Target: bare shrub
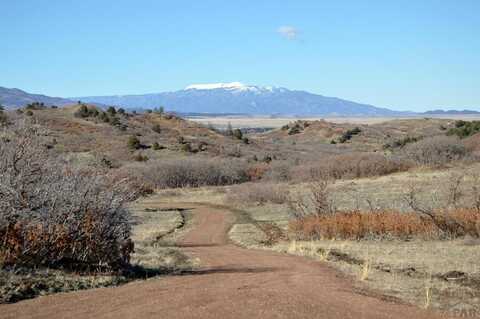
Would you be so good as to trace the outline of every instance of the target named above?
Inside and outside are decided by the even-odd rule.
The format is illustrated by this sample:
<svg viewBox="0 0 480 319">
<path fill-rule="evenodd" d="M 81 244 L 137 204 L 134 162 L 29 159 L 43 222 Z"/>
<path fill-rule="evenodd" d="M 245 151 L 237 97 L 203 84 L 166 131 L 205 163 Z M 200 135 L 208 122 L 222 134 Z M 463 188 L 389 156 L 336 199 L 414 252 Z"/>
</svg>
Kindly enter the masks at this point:
<svg viewBox="0 0 480 319">
<path fill-rule="evenodd" d="M 290 197 L 288 203 L 292 214 L 295 218 L 300 219 L 309 216 L 320 216 L 333 213 L 336 211 L 334 200 L 330 193 L 329 186 L 330 182 L 326 179 L 315 182 L 309 183 L 307 194 L 296 194 Z"/>
<path fill-rule="evenodd" d="M 410 163 L 397 157 L 388 157 L 384 155 L 375 153 L 353 153 L 347 154 L 329 156 L 321 160 L 317 163 L 313 165 L 306 165 L 295 167 L 292 171 L 291 175 L 295 178 L 305 180 L 317 180 L 325 178 L 337 179 L 348 178 L 358 178 L 365 177 L 380 176 L 407 170 L 411 167 Z"/>
<path fill-rule="evenodd" d="M 467 150 L 469 152 L 473 154 L 476 158 L 480 158 L 480 133 L 476 134 L 462 140 L 463 144 Z"/>
<path fill-rule="evenodd" d="M 292 165 L 290 163 L 284 162 L 276 162 L 272 163 L 269 169 L 266 173 L 265 175 L 265 179 L 273 181 L 282 182 L 290 181 L 291 179 L 291 169 Z"/>
<path fill-rule="evenodd" d="M 453 172 L 448 175 L 447 181 L 445 185 L 447 193 L 447 208 L 459 208 L 460 202 L 463 196 L 465 195 L 461 187 L 464 180 L 466 176 L 461 172 Z"/>
<path fill-rule="evenodd" d="M 239 204 L 257 204 L 261 205 L 270 202 L 270 203 L 281 204 L 285 203 L 288 199 L 289 193 L 287 185 L 270 183 L 249 183 L 236 186 L 229 189 L 227 196 L 227 201 Z"/>
<path fill-rule="evenodd" d="M 308 196 L 297 196 L 291 203 L 294 218 L 290 224 L 290 229 L 297 237 L 306 238 L 326 238 L 359 239 L 380 237 L 406 239 L 413 237 L 420 237 L 424 239 L 448 239 L 468 236 L 480 238 L 480 212 L 478 208 L 479 198 L 477 177 L 473 177 L 473 182 L 471 186 L 464 185 L 467 180 L 464 171 L 456 171 L 447 176 L 442 185 L 428 190 L 428 194 L 416 184 L 411 183 L 403 196 L 403 200 L 411 211 L 406 213 L 382 209 L 369 202 L 370 211 L 338 211 L 335 206 L 329 201 L 330 195 L 328 186 L 326 182 L 318 183 L 310 185 Z"/>
<path fill-rule="evenodd" d="M 444 236 L 453 237 L 457 237 L 465 235 L 471 231 L 472 227 L 463 217 L 459 219 L 456 213 L 459 209 L 458 204 L 460 193 L 459 183 L 461 183 L 460 176 L 456 179 L 450 180 L 448 188 L 449 192 L 446 203 L 442 209 L 436 209 L 431 205 L 421 202 L 419 198 L 422 196 L 422 190 L 412 184 L 409 187 L 407 191 L 404 195 L 404 200 L 407 205 L 423 219 L 426 219 L 432 222 Z M 475 208 L 465 208 L 471 213 L 475 212 L 479 221 L 480 219 L 480 215 Z M 453 210 L 448 206 L 453 206 Z M 478 236 L 480 234 L 470 234 Z M 473 219 L 469 218 L 470 222 Z"/>
<path fill-rule="evenodd" d="M 476 210 L 480 215 L 480 172 L 476 171 L 470 171 L 468 172 L 472 179 L 472 186 L 470 187 L 470 191 L 472 199 L 472 207 L 476 209 Z"/>
<path fill-rule="evenodd" d="M 42 132 L 30 125 L 18 125 L 10 131 L 5 131 L 0 141 L 0 261 L 4 266 L 15 265 L 85 268 L 94 267 L 103 267 L 118 268 L 128 263 L 133 244 L 129 241 L 130 231 L 129 215 L 123 204 L 137 196 L 130 189 L 126 179 L 116 180 L 105 178 L 101 172 L 87 172 L 76 169 L 63 163 L 42 144 Z"/>
<path fill-rule="evenodd" d="M 181 160 L 157 161 L 146 167 L 138 169 L 143 175 L 144 179 L 157 187 L 163 188 L 197 187 L 210 185 L 215 186 L 236 184 L 248 181 L 248 177 L 246 173 L 246 166 L 243 162 L 239 161 L 196 159 L 183 159 Z"/>
<path fill-rule="evenodd" d="M 409 144 L 403 148 L 401 153 L 407 158 L 420 165 L 434 166 L 438 166 L 446 164 L 452 161 L 463 159 L 467 155 L 467 151 L 464 145 L 460 142 L 458 138 L 445 136 L 436 136 L 432 137 L 426 138 L 415 143 Z"/>
</svg>

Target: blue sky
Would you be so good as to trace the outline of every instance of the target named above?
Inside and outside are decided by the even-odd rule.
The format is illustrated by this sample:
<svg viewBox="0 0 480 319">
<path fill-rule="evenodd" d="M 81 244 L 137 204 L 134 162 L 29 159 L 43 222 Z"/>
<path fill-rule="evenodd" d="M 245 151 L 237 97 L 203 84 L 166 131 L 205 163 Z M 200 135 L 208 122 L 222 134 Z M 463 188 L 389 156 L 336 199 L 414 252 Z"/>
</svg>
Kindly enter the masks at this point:
<svg viewBox="0 0 480 319">
<path fill-rule="evenodd" d="M 480 111 L 480 0 L 343 1 L 207 1 L 146 1 L 0 0 L 0 86 L 20 88 L 31 92 L 57 96 L 76 96 L 162 92 L 181 89 L 192 83 L 227 82 L 238 81 L 249 84 L 281 86 L 396 109 L 424 110 L 439 107 L 475 108 Z"/>
</svg>

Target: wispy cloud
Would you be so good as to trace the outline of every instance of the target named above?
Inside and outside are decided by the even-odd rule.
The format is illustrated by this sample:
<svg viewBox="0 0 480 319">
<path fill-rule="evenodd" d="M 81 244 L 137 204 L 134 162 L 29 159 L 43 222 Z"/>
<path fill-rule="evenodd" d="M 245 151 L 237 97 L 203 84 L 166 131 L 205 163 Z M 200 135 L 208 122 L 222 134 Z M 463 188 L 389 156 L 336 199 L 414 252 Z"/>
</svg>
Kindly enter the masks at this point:
<svg viewBox="0 0 480 319">
<path fill-rule="evenodd" d="M 299 30 L 296 28 L 292 26 L 282 26 L 277 29 L 277 33 L 278 33 L 283 37 L 289 40 L 295 40 L 298 38 L 299 34 Z"/>
</svg>

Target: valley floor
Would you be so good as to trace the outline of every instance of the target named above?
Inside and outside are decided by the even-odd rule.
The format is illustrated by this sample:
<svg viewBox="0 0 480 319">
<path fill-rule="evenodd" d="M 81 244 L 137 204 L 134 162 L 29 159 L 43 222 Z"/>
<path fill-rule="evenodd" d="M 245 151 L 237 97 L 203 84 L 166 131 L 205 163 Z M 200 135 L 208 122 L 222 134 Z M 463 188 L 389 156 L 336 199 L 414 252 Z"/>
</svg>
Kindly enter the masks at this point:
<svg viewBox="0 0 480 319">
<path fill-rule="evenodd" d="M 189 120 L 200 123 L 205 125 L 209 124 L 219 128 L 226 128 L 229 123 L 235 128 L 279 128 L 285 125 L 298 120 L 312 121 L 321 120 L 325 120 L 332 123 L 371 124 L 381 123 L 394 120 L 405 119 L 413 119 L 424 118 L 420 116 L 416 117 L 279 117 L 257 116 L 193 116 L 188 118 Z M 463 120 L 470 121 L 475 120 L 479 120 L 480 116 L 474 115 L 467 115 L 431 116 L 425 116 L 440 119 Z"/>
</svg>

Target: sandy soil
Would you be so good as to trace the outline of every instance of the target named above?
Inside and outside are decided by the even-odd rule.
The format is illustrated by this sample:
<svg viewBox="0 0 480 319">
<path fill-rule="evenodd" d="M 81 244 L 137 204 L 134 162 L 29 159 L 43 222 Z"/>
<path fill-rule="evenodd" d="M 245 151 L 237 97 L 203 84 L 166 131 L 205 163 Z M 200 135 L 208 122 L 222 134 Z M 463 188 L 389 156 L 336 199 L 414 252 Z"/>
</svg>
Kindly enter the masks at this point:
<svg viewBox="0 0 480 319">
<path fill-rule="evenodd" d="M 247 250 L 228 243 L 227 232 L 234 222 L 235 216 L 224 209 L 196 205 L 193 209 L 195 227 L 178 243 L 185 252 L 201 261 L 201 268 L 179 276 L 168 276 L 144 281 L 140 281 L 113 288 L 105 288 L 46 296 L 13 304 L 0 306 L 0 318 L 175 318 L 360 318 L 436 318 L 440 315 L 388 300 L 378 295 L 355 289 L 350 280 L 324 264 L 304 258 L 280 253 L 257 250 Z"/>
</svg>

